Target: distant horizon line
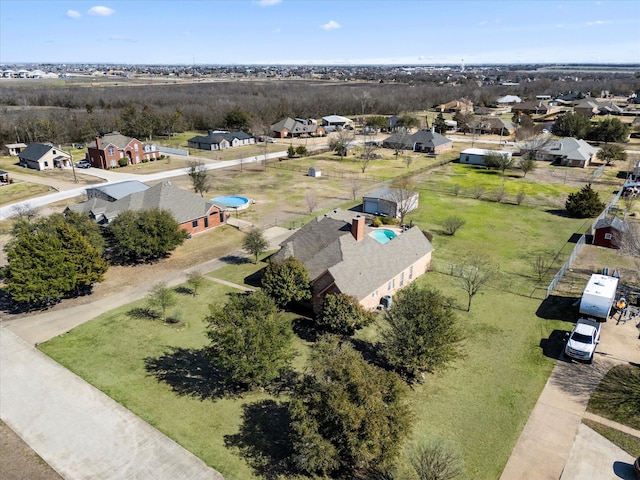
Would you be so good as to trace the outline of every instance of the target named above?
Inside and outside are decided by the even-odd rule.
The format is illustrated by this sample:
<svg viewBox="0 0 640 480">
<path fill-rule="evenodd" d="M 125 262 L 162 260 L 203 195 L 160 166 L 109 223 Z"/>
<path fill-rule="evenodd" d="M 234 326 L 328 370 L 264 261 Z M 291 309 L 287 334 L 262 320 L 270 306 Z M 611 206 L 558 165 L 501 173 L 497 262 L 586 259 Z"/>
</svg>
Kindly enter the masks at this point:
<svg viewBox="0 0 640 480">
<path fill-rule="evenodd" d="M 461 68 L 461 63 L 138 63 L 116 62 L 93 62 L 75 61 L 71 62 L 63 61 L 58 62 L 52 61 L 29 61 L 25 62 L 1 62 L 0 66 L 17 65 L 93 65 L 116 66 L 159 66 L 202 67 L 259 66 L 263 67 L 288 66 L 349 67 L 356 67 L 373 66 L 382 67 L 386 66 L 393 67 L 452 67 Z M 640 67 L 640 63 L 618 62 L 506 62 L 464 63 L 464 69 L 486 66 L 606 66 L 629 67 Z"/>
</svg>

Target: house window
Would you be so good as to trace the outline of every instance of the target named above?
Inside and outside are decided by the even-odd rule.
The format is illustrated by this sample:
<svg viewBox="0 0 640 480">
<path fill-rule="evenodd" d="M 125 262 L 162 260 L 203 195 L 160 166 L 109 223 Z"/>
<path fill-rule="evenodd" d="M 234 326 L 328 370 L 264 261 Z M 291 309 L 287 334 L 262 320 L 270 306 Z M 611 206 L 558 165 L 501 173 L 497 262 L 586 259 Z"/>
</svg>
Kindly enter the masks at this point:
<svg viewBox="0 0 640 480">
<path fill-rule="evenodd" d="M 137 143 L 135 144 L 134 145 L 134 151 L 136 151 L 136 153 L 139 149 L 139 145 Z"/>
<path fill-rule="evenodd" d="M 209 217 L 204 217 L 204 228 L 208 228 L 209 227 L 208 218 Z"/>
<path fill-rule="evenodd" d="M 402 272 L 400 276 L 400 280 L 399 285 L 401 288 L 404 284 L 404 272 Z"/>
<path fill-rule="evenodd" d="M 108 149 L 108 154 L 109 156 L 113 156 L 115 154 L 115 150 L 113 146 L 109 146 Z"/>
<path fill-rule="evenodd" d="M 394 288 L 395 284 L 395 279 L 391 279 L 388 283 L 388 290 L 392 290 Z"/>
<path fill-rule="evenodd" d="M 192 220 L 192 228 L 197 228 L 199 223 L 198 220 L 194 220 L 193 222 Z"/>
<path fill-rule="evenodd" d="M 376 292 L 375 290 L 372 294 L 372 298 L 373 298 L 377 297 L 378 293 L 377 289 Z"/>
<path fill-rule="evenodd" d="M 411 265 L 409 269 L 408 279 L 411 280 L 413 277 L 413 265 Z"/>
<path fill-rule="evenodd" d="M 140 156 L 138 155 L 136 155 L 136 163 L 139 163 L 140 161 Z"/>
<path fill-rule="evenodd" d="M 605 233 L 604 235 L 604 239 L 607 240 L 611 240 L 613 236 L 612 235 L 611 233 Z"/>
</svg>

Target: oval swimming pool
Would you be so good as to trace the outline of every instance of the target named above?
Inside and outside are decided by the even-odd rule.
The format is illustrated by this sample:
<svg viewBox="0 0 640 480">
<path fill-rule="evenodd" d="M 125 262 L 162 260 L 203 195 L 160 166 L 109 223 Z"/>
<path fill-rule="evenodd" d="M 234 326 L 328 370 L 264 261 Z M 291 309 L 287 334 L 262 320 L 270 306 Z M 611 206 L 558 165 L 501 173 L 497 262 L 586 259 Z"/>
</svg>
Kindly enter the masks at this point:
<svg viewBox="0 0 640 480">
<path fill-rule="evenodd" d="M 371 232 L 372 237 L 381 244 L 385 244 L 391 240 L 397 237 L 397 234 L 391 230 L 385 229 L 376 229 Z"/>
<path fill-rule="evenodd" d="M 213 198 L 210 201 L 220 206 L 225 207 L 233 208 L 237 210 L 242 210 L 248 208 L 250 201 L 248 198 L 240 196 L 222 196 Z"/>
</svg>

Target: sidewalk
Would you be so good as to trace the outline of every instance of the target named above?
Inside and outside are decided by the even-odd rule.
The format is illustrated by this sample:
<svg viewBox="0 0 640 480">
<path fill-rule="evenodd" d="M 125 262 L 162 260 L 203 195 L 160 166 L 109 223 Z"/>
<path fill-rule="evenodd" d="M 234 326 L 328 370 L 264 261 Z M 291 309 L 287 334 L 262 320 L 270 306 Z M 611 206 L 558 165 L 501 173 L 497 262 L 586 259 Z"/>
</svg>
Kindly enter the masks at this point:
<svg viewBox="0 0 640 480">
<path fill-rule="evenodd" d="M 207 479 L 222 480 L 223 476 L 207 466 L 198 458 L 107 396 L 46 356 L 4 327 L 0 327 L 0 418 L 56 471 L 67 480 L 82 480 L 93 478 L 104 480 L 138 479 L 143 480 Z"/>
</svg>

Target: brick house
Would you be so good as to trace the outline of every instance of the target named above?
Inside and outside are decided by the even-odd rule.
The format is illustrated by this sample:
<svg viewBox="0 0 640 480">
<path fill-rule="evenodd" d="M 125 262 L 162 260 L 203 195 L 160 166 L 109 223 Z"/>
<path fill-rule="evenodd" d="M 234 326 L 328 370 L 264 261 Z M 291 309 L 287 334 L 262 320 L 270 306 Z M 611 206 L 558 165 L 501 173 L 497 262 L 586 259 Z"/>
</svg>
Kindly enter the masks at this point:
<svg viewBox="0 0 640 480">
<path fill-rule="evenodd" d="M 272 125 L 271 126 L 272 135 L 277 138 L 282 138 L 306 136 L 322 136 L 326 134 L 326 130 L 323 126 L 319 125 L 315 119 L 292 118 L 288 117 Z"/>
<path fill-rule="evenodd" d="M 96 146 L 88 147 L 87 158 L 93 167 L 106 169 L 119 167 L 119 160 L 126 157 L 128 165 L 132 165 L 142 163 L 143 159 L 148 160 L 156 159 L 160 157 L 160 153 L 155 145 L 151 144 L 143 144 L 140 140 L 122 135 L 118 132 L 111 133 L 95 138 Z"/>
<path fill-rule="evenodd" d="M 169 182 L 164 182 L 143 190 L 132 193 L 114 201 L 110 201 L 101 196 L 96 196 L 84 202 L 68 207 L 68 210 L 87 214 L 100 225 L 107 225 L 122 212 L 128 210 L 138 210 L 158 208 L 169 211 L 182 229 L 190 234 L 194 234 L 210 230 L 222 224 L 226 223 L 227 215 L 223 208 L 200 196 L 172 186 Z"/>
<path fill-rule="evenodd" d="M 391 234 L 389 229 L 378 229 L 367 226 L 367 217 L 356 215 L 349 211 L 336 210 L 311 221 L 282 243 L 280 251 L 274 255 L 273 261 L 283 261 L 292 256 L 301 261 L 310 276 L 312 297 L 311 304 L 314 311 L 319 311 L 325 296 L 331 293 L 343 293 L 355 297 L 365 309 L 372 310 L 380 305 L 382 297 L 395 294 L 398 290 L 425 273 L 430 267 L 433 247 L 419 228 L 415 227 Z"/>
</svg>

